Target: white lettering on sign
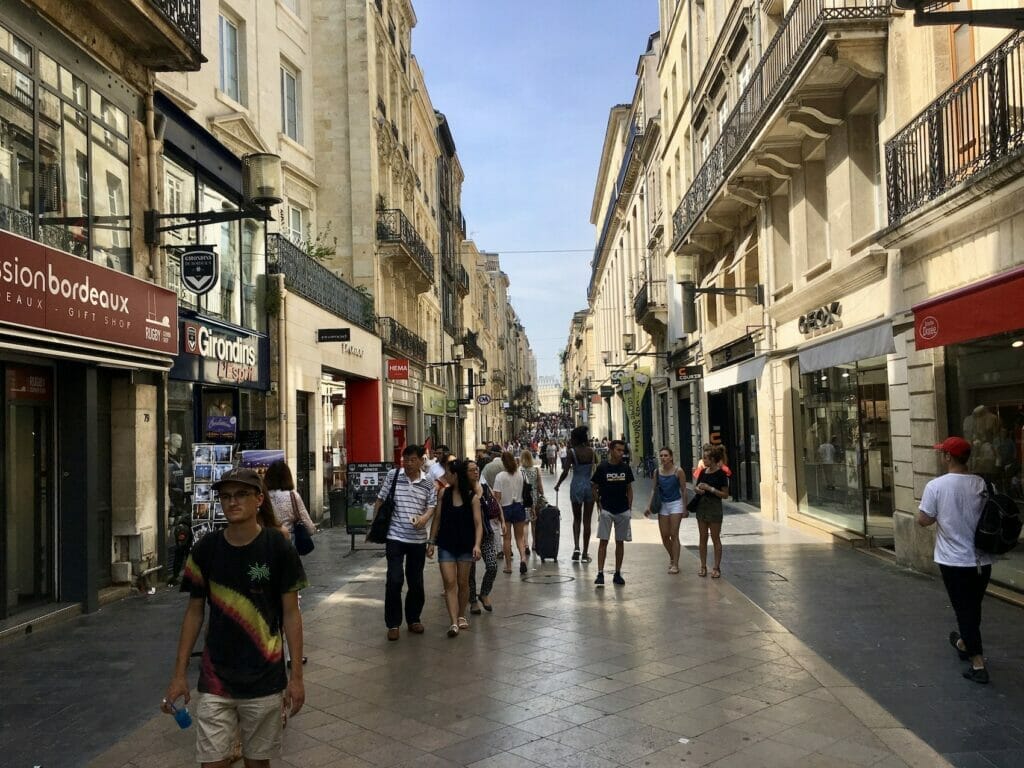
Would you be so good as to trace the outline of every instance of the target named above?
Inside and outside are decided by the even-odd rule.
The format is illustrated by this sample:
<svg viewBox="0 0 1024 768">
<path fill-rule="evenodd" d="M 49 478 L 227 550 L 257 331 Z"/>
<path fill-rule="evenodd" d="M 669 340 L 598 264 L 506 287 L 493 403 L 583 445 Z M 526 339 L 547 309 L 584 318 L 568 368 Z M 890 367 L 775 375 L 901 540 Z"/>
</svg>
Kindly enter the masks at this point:
<svg viewBox="0 0 1024 768">
<path fill-rule="evenodd" d="M 210 329 L 204 326 L 188 323 L 185 329 L 185 340 L 186 352 L 222 362 L 231 363 L 250 367 L 256 365 L 257 351 L 253 343 L 246 339 L 230 339 L 216 334 Z"/>
<path fill-rule="evenodd" d="M 340 351 L 345 354 L 360 358 L 364 356 L 364 352 L 363 348 L 355 346 L 349 343 L 344 343 L 340 345 Z"/>
<path fill-rule="evenodd" d="M 835 301 L 830 304 L 821 307 L 801 316 L 798 321 L 798 328 L 801 333 L 807 334 L 827 328 L 840 322 L 842 311 L 840 302 Z"/>
<path fill-rule="evenodd" d="M 53 265 L 47 264 L 46 271 L 19 264 L 18 256 L 12 261 L 3 261 L 0 265 L 0 281 L 20 287 L 47 293 L 94 307 L 129 314 L 128 297 L 111 291 L 98 289 L 92 286 L 88 274 L 82 282 L 61 277 L 53 273 Z"/>
</svg>

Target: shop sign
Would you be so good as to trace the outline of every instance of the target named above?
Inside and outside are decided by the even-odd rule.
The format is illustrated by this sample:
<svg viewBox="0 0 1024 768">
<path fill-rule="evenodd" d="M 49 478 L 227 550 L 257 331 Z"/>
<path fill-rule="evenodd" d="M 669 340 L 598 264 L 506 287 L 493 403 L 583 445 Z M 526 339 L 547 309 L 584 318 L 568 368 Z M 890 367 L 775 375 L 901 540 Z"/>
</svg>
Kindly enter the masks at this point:
<svg viewBox="0 0 1024 768">
<path fill-rule="evenodd" d="M 490 395 L 485 393 L 477 396 L 476 401 L 480 406 L 485 406 L 491 403 L 492 399 Z"/>
<path fill-rule="evenodd" d="M 351 328 L 332 328 L 328 329 L 317 329 L 317 342 L 349 342 L 351 339 Z"/>
<path fill-rule="evenodd" d="M 458 412 L 458 406 L 459 404 L 457 399 L 447 398 L 445 402 L 445 412 L 448 414 L 454 414 Z"/>
<path fill-rule="evenodd" d="M 217 325 L 198 318 L 181 319 L 181 350 L 170 373 L 172 379 L 195 381 L 261 389 L 269 389 L 268 344 L 266 337 L 240 329 Z"/>
<path fill-rule="evenodd" d="M 728 346 L 715 350 L 710 353 L 711 369 L 714 370 L 746 359 L 755 355 L 754 341 L 748 336 Z"/>
<path fill-rule="evenodd" d="M 608 385 L 602 385 L 599 389 L 599 393 L 602 398 L 610 398 L 614 396 L 615 391 L 614 386 Z"/>
<path fill-rule="evenodd" d="M 8 366 L 6 373 L 6 397 L 8 401 L 29 401 L 48 402 L 51 398 L 51 375 L 48 369 L 39 367 L 23 366 Z"/>
<path fill-rule="evenodd" d="M 798 329 L 801 334 L 808 335 L 825 330 L 835 325 L 841 324 L 842 307 L 840 301 L 835 301 L 800 316 L 798 320 Z"/>
<path fill-rule="evenodd" d="M 626 374 L 626 371 L 622 369 L 617 369 L 610 372 L 610 379 L 614 384 L 618 384 L 621 380 Z"/>
<path fill-rule="evenodd" d="M 218 280 L 218 260 L 214 245 L 197 245 L 189 247 L 181 253 L 181 281 L 188 290 L 200 296 L 204 295 L 214 288 Z"/>
<path fill-rule="evenodd" d="M 8 233 L 0 233 L 0 322 L 173 355 L 177 352 L 177 295 L 156 285 Z"/>
<path fill-rule="evenodd" d="M 676 382 L 684 383 L 696 381 L 702 379 L 702 368 L 698 365 L 691 365 L 687 366 L 677 366 L 675 370 L 675 378 Z"/>
<path fill-rule="evenodd" d="M 237 420 L 236 416 L 227 416 L 217 415 L 207 417 L 206 422 L 205 439 L 209 441 L 224 440 L 229 440 L 233 442 L 236 436 Z"/>
<path fill-rule="evenodd" d="M 445 413 L 445 408 L 446 396 L 444 390 L 436 389 L 424 384 L 423 391 L 424 414 L 435 416 L 443 416 Z"/>
<path fill-rule="evenodd" d="M 409 359 L 387 359 L 387 378 L 390 380 L 409 380 Z"/>
</svg>

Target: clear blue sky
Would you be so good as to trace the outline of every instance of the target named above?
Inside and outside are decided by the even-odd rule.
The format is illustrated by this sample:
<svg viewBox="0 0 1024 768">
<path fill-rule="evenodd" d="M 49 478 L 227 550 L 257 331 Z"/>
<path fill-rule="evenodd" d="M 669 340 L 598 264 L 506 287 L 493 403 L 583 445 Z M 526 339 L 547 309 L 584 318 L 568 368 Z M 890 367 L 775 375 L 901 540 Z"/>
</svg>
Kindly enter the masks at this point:
<svg viewBox="0 0 1024 768">
<path fill-rule="evenodd" d="M 572 312 L 586 307 L 586 291 L 596 234 L 589 220 L 600 155 L 610 107 L 631 101 L 636 84 L 635 67 L 658 23 L 657 0 L 412 0 L 418 20 L 411 46 L 422 68 L 433 105 L 448 117 L 465 176 L 462 205 L 469 236 L 481 250 L 499 251 L 503 269 L 510 276 L 512 302 L 524 324 L 537 359 L 539 375 L 556 375 Z"/>
</svg>

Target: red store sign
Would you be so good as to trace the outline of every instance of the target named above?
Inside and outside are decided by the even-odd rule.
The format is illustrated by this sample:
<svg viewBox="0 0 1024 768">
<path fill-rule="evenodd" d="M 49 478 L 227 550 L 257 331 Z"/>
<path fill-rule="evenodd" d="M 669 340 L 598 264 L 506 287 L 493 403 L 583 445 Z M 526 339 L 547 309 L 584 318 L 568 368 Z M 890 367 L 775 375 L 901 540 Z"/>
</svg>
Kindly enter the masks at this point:
<svg viewBox="0 0 1024 768">
<path fill-rule="evenodd" d="M 409 363 L 408 359 L 387 359 L 387 378 L 390 380 L 407 380 L 409 377 Z"/>
<path fill-rule="evenodd" d="M 913 307 L 915 322 L 915 348 L 919 350 L 948 345 L 1017 330 L 1024 328 L 1024 267 L 1019 267 L 973 284 L 929 299 Z"/>
<path fill-rule="evenodd" d="M 156 285 L 5 232 L 0 232 L 0 322 L 173 355 L 178 353 L 177 298 L 175 293 Z"/>
</svg>

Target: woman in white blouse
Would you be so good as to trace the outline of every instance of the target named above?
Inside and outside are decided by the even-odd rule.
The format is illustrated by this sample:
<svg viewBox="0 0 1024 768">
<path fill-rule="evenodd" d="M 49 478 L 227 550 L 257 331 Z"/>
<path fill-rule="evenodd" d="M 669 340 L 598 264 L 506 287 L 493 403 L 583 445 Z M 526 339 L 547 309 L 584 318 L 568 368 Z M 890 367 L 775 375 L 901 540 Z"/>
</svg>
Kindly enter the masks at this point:
<svg viewBox="0 0 1024 768">
<path fill-rule="evenodd" d="M 300 496 L 295 491 L 295 483 L 290 469 L 284 460 L 274 461 L 268 468 L 264 480 L 273 509 L 276 517 L 288 534 L 290 539 L 294 538 L 294 527 L 297 522 L 305 526 L 311 535 L 315 534 L 316 528 Z"/>
<path fill-rule="evenodd" d="M 501 456 L 503 470 L 497 474 L 492 491 L 502 508 L 505 521 L 512 529 L 520 556 L 520 574 L 526 574 L 527 570 L 525 548 L 525 525 L 527 518 L 527 513 L 522 502 L 523 476 L 519 471 L 515 456 L 506 450 Z M 511 538 L 507 529 L 504 536 L 504 573 L 511 573 Z"/>
</svg>

